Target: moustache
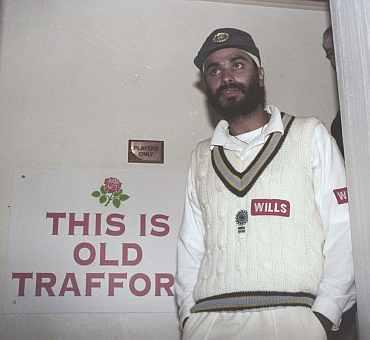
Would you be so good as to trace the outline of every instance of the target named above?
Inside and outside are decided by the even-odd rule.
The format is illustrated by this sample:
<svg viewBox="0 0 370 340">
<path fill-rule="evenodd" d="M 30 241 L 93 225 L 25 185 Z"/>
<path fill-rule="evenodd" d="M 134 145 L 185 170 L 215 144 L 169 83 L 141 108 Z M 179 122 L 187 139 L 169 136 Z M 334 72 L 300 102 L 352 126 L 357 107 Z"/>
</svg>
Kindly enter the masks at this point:
<svg viewBox="0 0 370 340">
<path fill-rule="evenodd" d="M 230 89 L 236 89 L 240 90 L 244 95 L 246 91 L 246 89 L 243 85 L 234 83 L 235 84 L 229 84 L 220 86 L 220 87 L 216 92 L 216 96 L 220 97 L 219 96 L 221 95 L 222 91 Z"/>
</svg>

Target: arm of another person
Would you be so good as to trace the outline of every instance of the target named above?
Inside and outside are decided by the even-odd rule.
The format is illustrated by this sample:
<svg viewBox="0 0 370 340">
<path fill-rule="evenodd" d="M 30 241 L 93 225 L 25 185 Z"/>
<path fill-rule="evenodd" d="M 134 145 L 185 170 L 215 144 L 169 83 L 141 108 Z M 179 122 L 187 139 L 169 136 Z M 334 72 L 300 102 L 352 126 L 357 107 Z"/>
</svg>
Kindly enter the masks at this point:
<svg viewBox="0 0 370 340">
<path fill-rule="evenodd" d="M 175 285 L 176 299 L 179 310 L 179 321 L 182 328 L 190 314 L 190 309 L 195 303 L 193 296 L 193 289 L 197 280 L 199 268 L 203 257 L 204 249 L 204 229 L 202 216 L 195 188 L 192 168 L 189 172 L 185 200 L 185 204 L 182 223 L 178 239 L 177 252 L 177 269 Z"/>
<path fill-rule="evenodd" d="M 323 249 L 324 259 L 324 268 L 317 295 L 312 309 L 318 317 L 328 332 L 333 325 L 338 328 L 341 321 L 342 312 L 352 306 L 355 301 L 355 292 L 351 237 L 350 230 L 348 203 L 344 200 L 338 200 L 333 190 L 346 188 L 346 180 L 343 159 L 335 142 L 323 125 L 319 124 L 315 129 L 313 139 L 313 171 L 315 198 L 324 225 L 326 237 Z M 346 193 L 346 189 L 340 191 L 342 195 Z"/>
</svg>

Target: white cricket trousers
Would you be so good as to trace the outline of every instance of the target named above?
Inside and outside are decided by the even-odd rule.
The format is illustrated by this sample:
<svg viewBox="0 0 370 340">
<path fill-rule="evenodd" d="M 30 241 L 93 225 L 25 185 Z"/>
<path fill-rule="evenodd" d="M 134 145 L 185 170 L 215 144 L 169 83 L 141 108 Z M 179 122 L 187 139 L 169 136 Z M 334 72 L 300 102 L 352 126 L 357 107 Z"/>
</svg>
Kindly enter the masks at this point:
<svg viewBox="0 0 370 340">
<path fill-rule="evenodd" d="M 281 308 L 255 311 L 223 312 L 204 312 L 191 314 L 184 327 L 182 340 L 327 340 L 326 332 L 320 322 L 310 308 L 304 307 L 285 307 Z"/>
</svg>

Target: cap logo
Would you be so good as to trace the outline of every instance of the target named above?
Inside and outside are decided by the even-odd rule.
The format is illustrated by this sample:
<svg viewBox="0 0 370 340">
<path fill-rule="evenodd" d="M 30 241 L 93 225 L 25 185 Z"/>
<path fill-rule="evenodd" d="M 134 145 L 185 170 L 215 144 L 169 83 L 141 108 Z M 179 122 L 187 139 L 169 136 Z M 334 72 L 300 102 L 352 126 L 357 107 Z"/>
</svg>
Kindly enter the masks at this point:
<svg viewBox="0 0 370 340">
<path fill-rule="evenodd" d="M 229 40 L 230 36 L 229 33 L 225 32 L 220 32 L 216 34 L 215 34 L 212 40 L 215 43 L 223 43 Z"/>
</svg>

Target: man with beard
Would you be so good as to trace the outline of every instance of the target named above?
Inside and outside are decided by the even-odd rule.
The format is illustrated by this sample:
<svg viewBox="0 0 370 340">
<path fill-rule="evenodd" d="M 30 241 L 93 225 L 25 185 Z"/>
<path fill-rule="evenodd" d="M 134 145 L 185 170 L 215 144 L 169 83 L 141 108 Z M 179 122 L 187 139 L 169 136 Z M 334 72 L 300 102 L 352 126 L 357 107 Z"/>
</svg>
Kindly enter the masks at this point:
<svg viewBox="0 0 370 340">
<path fill-rule="evenodd" d="M 344 167 L 340 153 L 323 125 L 315 118 L 299 118 L 280 112 L 275 106 L 265 106 L 264 74 L 258 49 L 249 33 L 231 28 L 215 30 L 205 41 L 194 61 L 200 71 L 208 100 L 223 118 L 216 127 L 212 138 L 198 144 L 193 153 L 188 179 L 183 220 L 178 243 L 178 264 L 175 287 L 183 340 L 239 340 L 243 339 L 286 340 L 325 340 L 331 327 L 338 327 L 343 309 L 352 304 L 354 299 L 353 271 Z"/>
</svg>

